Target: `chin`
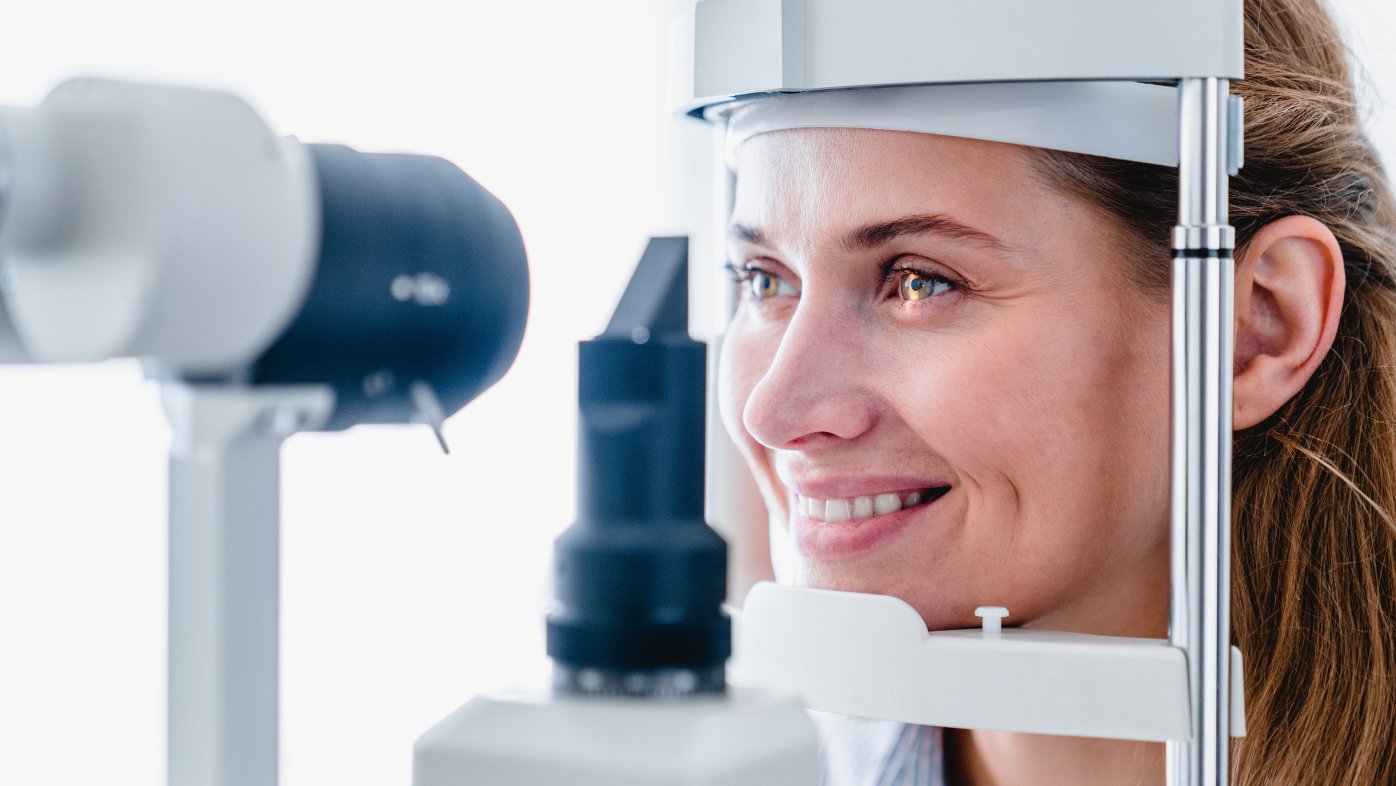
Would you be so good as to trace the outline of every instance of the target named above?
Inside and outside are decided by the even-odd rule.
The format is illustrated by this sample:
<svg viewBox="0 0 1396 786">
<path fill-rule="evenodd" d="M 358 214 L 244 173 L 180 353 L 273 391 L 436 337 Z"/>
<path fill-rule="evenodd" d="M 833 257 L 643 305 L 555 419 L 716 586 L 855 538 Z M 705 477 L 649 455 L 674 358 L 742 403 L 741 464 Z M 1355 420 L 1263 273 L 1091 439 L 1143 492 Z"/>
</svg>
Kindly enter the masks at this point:
<svg viewBox="0 0 1396 786">
<path fill-rule="evenodd" d="M 983 603 L 968 605 L 946 597 L 930 588 L 923 572 L 913 576 L 898 576 L 895 571 L 870 567 L 865 570 L 850 569 L 847 565 L 832 566 L 802 560 L 792 582 L 795 586 L 896 597 L 911 606 L 922 618 L 929 630 L 945 630 L 978 627 L 980 621 L 972 614 L 977 605 L 991 605 L 987 600 Z"/>
</svg>

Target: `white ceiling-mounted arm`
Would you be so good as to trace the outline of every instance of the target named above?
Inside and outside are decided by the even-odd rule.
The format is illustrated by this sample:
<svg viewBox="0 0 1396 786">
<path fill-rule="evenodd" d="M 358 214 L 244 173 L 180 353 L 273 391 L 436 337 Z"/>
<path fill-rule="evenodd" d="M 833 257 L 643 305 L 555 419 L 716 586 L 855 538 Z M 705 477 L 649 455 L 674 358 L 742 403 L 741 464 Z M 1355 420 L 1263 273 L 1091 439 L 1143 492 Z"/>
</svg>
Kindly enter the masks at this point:
<svg viewBox="0 0 1396 786">
<path fill-rule="evenodd" d="M 1098 80 L 1171 81 L 1187 77 L 1242 78 L 1241 4 L 1214 0 L 1073 0 L 1069 3 L 1020 0 L 970 3 L 947 0 L 867 0 L 855 4 L 842 0 L 704 0 L 676 23 L 676 56 L 689 58 L 675 62 L 674 85 L 687 111 L 735 96 L 784 91 L 795 92 L 904 84 Z"/>
<path fill-rule="evenodd" d="M 1242 78 L 1241 4 L 1200 0 L 1166 3 L 1155 0 L 1084 0 L 1070 3 L 1010 2 L 992 4 L 887 0 L 851 5 L 840 0 L 703 0 L 672 26 L 671 105 L 728 128 L 730 147 L 753 133 L 780 127 L 855 127 L 915 131 L 1014 143 L 1171 166 L 1178 165 L 1178 98 L 1147 82 L 1174 83 L 1185 77 Z M 785 104 L 778 117 L 768 106 Z"/>
</svg>

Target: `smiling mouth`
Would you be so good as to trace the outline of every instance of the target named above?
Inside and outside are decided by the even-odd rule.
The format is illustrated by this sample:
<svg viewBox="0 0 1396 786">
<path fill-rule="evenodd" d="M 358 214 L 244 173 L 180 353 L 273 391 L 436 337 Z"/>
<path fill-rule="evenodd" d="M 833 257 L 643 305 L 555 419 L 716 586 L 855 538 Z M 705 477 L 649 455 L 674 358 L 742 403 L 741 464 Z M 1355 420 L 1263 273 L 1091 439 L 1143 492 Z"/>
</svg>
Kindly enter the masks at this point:
<svg viewBox="0 0 1396 786">
<path fill-rule="evenodd" d="M 834 499 L 826 500 L 795 494 L 796 510 L 808 518 L 829 523 L 839 523 L 860 520 L 893 514 L 903 510 L 928 504 L 945 495 L 949 490 L 948 485 L 906 492 L 891 492 L 845 499 Z"/>
</svg>

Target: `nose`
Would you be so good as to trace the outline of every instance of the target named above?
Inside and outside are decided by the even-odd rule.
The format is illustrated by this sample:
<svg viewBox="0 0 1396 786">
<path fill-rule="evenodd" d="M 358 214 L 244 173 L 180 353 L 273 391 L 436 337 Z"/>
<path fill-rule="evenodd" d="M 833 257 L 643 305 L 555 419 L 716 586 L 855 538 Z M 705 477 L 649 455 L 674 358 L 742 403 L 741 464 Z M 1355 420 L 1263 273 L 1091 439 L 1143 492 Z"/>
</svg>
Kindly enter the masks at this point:
<svg viewBox="0 0 1396 786">
<path fill-rule="evenodd" d="M 743 423 L 752 437 L 769 449 L 804 450 L 856 439 L 870 431 L 878 420 L 877 400 L 867 385 L 870 362 L 876 362 L 862 337 L 854 318 L 834 305 L 825 306 L 807 299 L 800 303 L 788 324 L 769 368 L 751 391 L 743 411 Z"/>
</svg>

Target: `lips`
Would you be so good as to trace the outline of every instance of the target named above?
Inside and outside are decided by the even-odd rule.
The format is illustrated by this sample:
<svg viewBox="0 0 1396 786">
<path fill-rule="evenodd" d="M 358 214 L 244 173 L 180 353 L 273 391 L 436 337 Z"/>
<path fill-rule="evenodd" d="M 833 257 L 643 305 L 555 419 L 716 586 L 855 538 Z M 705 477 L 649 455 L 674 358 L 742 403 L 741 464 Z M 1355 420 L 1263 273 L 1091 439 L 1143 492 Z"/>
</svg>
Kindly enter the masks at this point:
<svg viewBox="0 0 1396 786">
<path fill-rule="evenodd" d="M 944 505 L 939 504 L 952 489 L 951 484 L 894 478 L 873 479 L 835 478 L 825 477 L 817 480 L 801 478 L 787 485 L 791 490 L 791 531 L 799 551 L 808 558 L 829 561 L 855 558 L 875 551 L 895 541 L 899 534 L 918 521 L 931 526 Z"/>
</svg>

